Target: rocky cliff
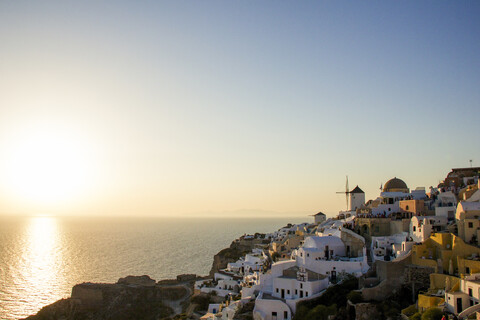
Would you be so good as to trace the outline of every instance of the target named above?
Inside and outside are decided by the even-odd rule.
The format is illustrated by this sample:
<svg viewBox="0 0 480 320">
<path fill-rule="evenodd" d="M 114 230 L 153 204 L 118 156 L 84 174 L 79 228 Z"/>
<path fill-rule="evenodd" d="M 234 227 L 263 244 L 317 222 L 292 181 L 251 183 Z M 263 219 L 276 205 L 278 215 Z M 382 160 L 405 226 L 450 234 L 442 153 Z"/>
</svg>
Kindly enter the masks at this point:
<svg viewBox="0 0 480 320">
<path fill-rule="evenodd" d="M 229 247 L 222 250 L 215 255 L 209 275 L 211 277 L 213 277 L 215 273 L 222 269 L 226 268 L 228 263 L 237 261 L 241 257 L 248 253 L 250 253 L 252 249 L 258 246 L 264 246 L 268 245 L 269 241 L 262 238 L 260 234 L 256 234 L 254 239 L 246 239 L 240 238 L 233 241 Z"/>
<path fill-rule="evenodd" d="M 151 279 L 147 276 L 136 277 L 130 276 L 121 279 L 115 284 L 108 284 L 86 283 L 75 285 L 72 290 L 71 298 L 63 299 L 43 308 L 35 315 L 28 317 L 27 320 L 63 320 L 98 319 L 146 319 L 159 319 L 166 318 L 179 311 L 174 309 L 191 296 L 190 285 L 179 283 L 175 285 L 164 286 L 156 284 L 155 280 Z"/>
</svg>

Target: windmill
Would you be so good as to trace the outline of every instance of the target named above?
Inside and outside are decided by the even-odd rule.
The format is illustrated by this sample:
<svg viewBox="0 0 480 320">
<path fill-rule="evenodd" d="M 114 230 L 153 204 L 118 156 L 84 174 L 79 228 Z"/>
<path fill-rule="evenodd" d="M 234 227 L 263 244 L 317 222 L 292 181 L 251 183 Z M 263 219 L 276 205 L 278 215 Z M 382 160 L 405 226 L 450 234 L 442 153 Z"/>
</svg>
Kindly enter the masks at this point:
<svg viewBox="0 0 480 320">
<path fill-rule="evenodd" d="M 346 197 L 346 211 L 348 211 L 349 197 L 349 192 L 350 194 L 348 183 L 348 176 L 347 174 L 346 179 L 345 192 L 337 192 L 335 193 L 340 194 L 345 193 Z"/>
</svg>

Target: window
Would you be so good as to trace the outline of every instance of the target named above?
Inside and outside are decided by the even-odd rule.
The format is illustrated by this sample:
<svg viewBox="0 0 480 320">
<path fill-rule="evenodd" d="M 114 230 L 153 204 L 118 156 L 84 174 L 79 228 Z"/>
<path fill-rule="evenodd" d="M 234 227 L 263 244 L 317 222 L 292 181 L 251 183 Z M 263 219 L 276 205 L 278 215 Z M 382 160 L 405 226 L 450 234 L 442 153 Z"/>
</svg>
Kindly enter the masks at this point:
<svg viewBox="0 0 480 320">
<path fill-rule="evenodd" d="M 406 210 L 409 210 L 409 206 L 407 204 L 406 206 Z"/>
<path fill-rule="evenodd" d="M 303 285 L 304 284 L 300 283 L 300 287 L 302 290 L 303 286 Z"/>
<path fill-rule="evenodd" d="M 468 267 L 466 267 L 465 272 L 466 274 L 470 274 L 470 268 Z"/>
<path fill-rule="evenodd" d="M 309 253 L 307 253 L 307 257 L 309 257 Z"/>
<path fill-rule="evenodd" d="M 308 297 L 308 291 L 306 291 L 305 294 L 306 297 Z"/>
<path fill-rule="evenodd" d="M 284 319 L 288 319 L 288 312 L 286 311 L 284 311 Z"/>
<path fill-rule="evenodd" d="M 275 311 L 274 311 L 272 313 L 272 318 L 275 318 L 275 320 L 277 316 L 277 312 Z"/>
<path fill-rule="evenodd" d="M 298 291 L 299 290 L 295 289 L 295 295 L 298 295 Z M 479 291 L 480 293 L 480 290 Z"/>
<path fill-rule="evenodd" d="M 469 228 L 473 228 L 473 222 L 469 222 L 468 225 Z"/>
<path fill-rule="evenodd" d="M 290 294 L 290 290 L 287 290 L 287 294 Z"/>
<path fill-rule="evenodd" d="M 416 229 L 416 226 L 413 226 L 413 230 L 415 233 Z"/>
<path fill-rule="evenodd" d="M 277 294 L 279 291 L 279 289 L 277 287 L 276 290 Z"/>
<path fill-rule="evenodd" d="M 472 288 L 468 288 L 468 294 L 471 298 L 473 295 Z"/>
</svg>

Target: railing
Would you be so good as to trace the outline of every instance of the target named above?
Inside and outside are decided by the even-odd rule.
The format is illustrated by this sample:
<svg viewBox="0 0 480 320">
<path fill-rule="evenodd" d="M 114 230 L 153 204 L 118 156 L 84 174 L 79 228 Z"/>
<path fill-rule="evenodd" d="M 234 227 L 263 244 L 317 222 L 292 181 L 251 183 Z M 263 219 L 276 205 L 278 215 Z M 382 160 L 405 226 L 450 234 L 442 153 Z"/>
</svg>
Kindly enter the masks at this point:
<svg viewBox="0 0 480 320">
<path fill-rule="evenodd" d="M 474 305 L 464 310 L 458 315 L 458 319 L 464 319 L 468 318 L 468 316 L 478 311 L 480 311 L 480 304 L 476 304 L 478 305 Z"/>
</svg>

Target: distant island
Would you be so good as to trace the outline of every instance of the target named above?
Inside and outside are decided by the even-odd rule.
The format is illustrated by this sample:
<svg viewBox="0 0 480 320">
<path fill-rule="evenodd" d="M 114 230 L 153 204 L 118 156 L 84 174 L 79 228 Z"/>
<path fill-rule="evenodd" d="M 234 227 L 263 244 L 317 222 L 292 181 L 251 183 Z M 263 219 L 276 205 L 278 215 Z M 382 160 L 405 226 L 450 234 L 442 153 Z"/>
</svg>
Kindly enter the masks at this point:
<svg viewBox="0 0 480 320">
<path fill-rule="evenodd" d="M 269 320 L 314 319 L 393 319 L 463 319 L 480 316 L 480 168 L 453 168 L 437 187 L 410 189 L 404 181 L 396 177 L 385 182 L 378 198 L 366 201 L 365 194 L 359 186 L 346 191 L 348 209 L 331 218 L 320 212 L 312 215 L 313 222 L 287 225 L 274 232 L 243 235 L 213 257 L 212 268 L 207 276 L 188 274 L 179 275 L 176 279 L 157 281 L 146 275 L 121 278 L 114 284 L 83 283 L 73 286 L 71 298 L 59 300 L 26 319 L 30 320 L 61 319 L 261 319 Z"/>
</svg>

